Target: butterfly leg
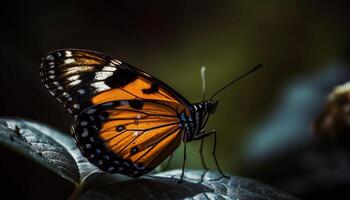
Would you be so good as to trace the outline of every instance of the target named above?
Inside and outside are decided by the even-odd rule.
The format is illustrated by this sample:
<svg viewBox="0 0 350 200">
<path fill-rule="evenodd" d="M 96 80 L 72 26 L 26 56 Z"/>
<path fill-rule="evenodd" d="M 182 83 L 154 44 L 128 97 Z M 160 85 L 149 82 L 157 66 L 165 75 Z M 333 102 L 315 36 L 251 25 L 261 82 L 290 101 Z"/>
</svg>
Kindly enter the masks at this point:
<svg viewBox="0 0 350 200">
<path fill-rule="evenodd" d="M 203 139 L 202 137 L 199 151 L 201 159 L 201 161 L 202 165 L 205 170 L 208 170 L 208 167 L 206 165 L 203 154 L 204 141 L 204 137 Z"/>
<path fill-rule="evenodd" d="M 216 132 L 217 131 L 213 130 L 209 133 L 213 133 L 214 135 L 214 145 L 212 153 L 213 157 L 214 158 L 217 169 L 223 177 L 228 178 L 230 177 L 226 175 L 222 172 L 222 171 L 218 163 L 216 156 L 216 139 L 217 137 Z"/>
<path fill-rule="evenodd" d="M 181 176 L 179 181 L 177 182 L 180 183 L 184 180 L 183 179 L 185 171 L 185 167 L 186 155 L 186 142 L 184 142 L 184 152 L 183 163 Z"/>
<path fill-rule="evenodd" d="M 216 139 L 217 137 L 216 132 L 217 131 L 213 130 L 209 132 L 202 131 L 204 132 L 201 132 L 200 137 L 195 138 L 196 140 L 198 139 L 202 139 L 206 137 L 211 134 L 214 134 L 214 144 L 212 154 L 215 161 L 216 167 L 219 172 L 222 176 L 222 177 L 229 178 L 228 176 L 223 173 L 218 163 L 216 156 Z"/>
</svg>

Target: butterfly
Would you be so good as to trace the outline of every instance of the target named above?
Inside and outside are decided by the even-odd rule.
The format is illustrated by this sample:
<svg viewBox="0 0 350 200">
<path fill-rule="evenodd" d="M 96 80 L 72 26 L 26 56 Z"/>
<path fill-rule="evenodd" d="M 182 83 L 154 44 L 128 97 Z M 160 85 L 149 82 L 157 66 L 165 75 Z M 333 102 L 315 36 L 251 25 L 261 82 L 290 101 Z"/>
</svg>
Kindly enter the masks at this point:
<svg viewBox="0 0 350 200">
<path fill-rule="evenodd" d="M 87 50 L 71 49 L 63 49 L 48 53 L 43 57 L 40 69 L 41 80 L 50 93 L 73 115 L 75 120 L 71 128 L 74 140 L 84 156 L 101 170 L 110 173 L 119 173 L 134 177 L 138 177 L 147 173 L 155 168 L 175 151 L 182 142 L 186 143 L 203 138 L 215 132 L 206 132 L 204 128 L 211 114 L 215 112 L 218 102 L 213 100 L 214 94 L 211 99 L 192 104 L 185 98 L 166 84 L 149 74 L 131 65 L 104 54 Z M 260 67 L 258 66 L 246 74 Z M 233 83 L 235 80 L 222 89 Z"/>
</svg>

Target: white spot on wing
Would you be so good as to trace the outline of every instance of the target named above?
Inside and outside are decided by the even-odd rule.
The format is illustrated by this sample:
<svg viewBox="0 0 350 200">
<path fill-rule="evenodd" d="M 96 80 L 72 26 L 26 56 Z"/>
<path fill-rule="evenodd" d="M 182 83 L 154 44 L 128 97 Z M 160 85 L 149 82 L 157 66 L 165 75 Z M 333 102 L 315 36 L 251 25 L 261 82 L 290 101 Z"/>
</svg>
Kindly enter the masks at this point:
<svg viewBox="0 0 350 200">
<path fill-rule="evenodd" d="M 99 82 L 92 83 L 91 86 L 95 88 L 96 92 L 99 92 L 111 89 L 110 87 L 106 85 L 103 81 L 97 81 Z"/>
<path fill-rule="evenodd" d="M 91 114 L 92 114 L 97 110 L 92 108 L 90 109 L 89 109 L 86 113 L 90 115 Z"/>
<path fill-rule="evenodd" d="M 75 76 L 71 76 L 67 78 L 67 80 L 72 81 L 79 79 L 79 75 L 73 75 Z"/>
<path fill-rule="evenodd" d="M 72 67 L 68 68 L 68 69 L 65 74 L 66 75 L 75 74 L 84 72 L 88 72 L 94 70 L 94 67 L 90 66 L 80 66 L 76 67 Z"/>
<path fill-rule="evenodd" d="M 85 92 L 85 90 L 83 89 L 81 89 L 77 91 L 81 94 L 84 94 Z"/>
<path fill-rule="evenodd" d="M 68 57 L 72 57 L 73 56 L 71 51 L 65 51 L 65 55 Z"/>
<path fill-rule="evenodd" d="M 65 62 L 63 63 L 68 64 L 73 63 L 76 61 L 72 58 L 69 58 L 63 61 Z"/>
<path fill-rule="evenodd" d="M 104 80 L 113 75 L 113 72 L 96 72 L 95 75 L 94 80 Z"/>
<path fill-rule="evenodd" d="M 141 132 L 135 131 L 133 134 L 134 138 L 135 137 L 139 135 L 140 135 Z"/>
<path fill-rule="evenodd" d="M 104 66 L 102 70 L 105 71 L 115 71 L 116 69 L 116 67 L 106 66 L 105 68 Z"/>
<path fill-rule="evenodd" d="M 82 126 L 85 126 L 89 123 L 87 121 L 83 121 L 79 124 Z"/>
<path fill-rule="evenodd" d="M 121 61 L 114 59 L 110 61 L 112 62 L 111 63 L 115 65 L 120 65 L 123 63 Z"/>
<path fill-rule="evenodd" d="M 86 132 L 88 131 L 84 132 L 80 135 L 83 137 L 87 137 L 88 136 L 88 132 Z"/>
<path fill-rule="evenodd" d="M 47 56 L 46 59 L 46 60 L 53 61 L 54 59 L 53 54 L 52 56 L 51 54 Z"/>
<path fill-rule="evenodd" d="M 68 97 L 70 95 L 66 92 L 65 92 L 61 94 L 65 97 Z"/>
<path fill-rule="evenodd" d="M 79 80 L 76 80 L 68 84 L 71 86 L 74 86 L 79 84 L 83 81 Z"/>
</svg>

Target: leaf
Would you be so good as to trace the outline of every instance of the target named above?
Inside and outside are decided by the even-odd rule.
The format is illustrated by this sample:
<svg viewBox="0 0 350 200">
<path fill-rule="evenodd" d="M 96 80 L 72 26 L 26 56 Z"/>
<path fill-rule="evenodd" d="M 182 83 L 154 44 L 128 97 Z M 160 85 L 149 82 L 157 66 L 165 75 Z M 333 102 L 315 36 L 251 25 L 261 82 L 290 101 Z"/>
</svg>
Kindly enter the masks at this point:
<svg viewBox="0 0 350 200">
<path fill-rule="evenodd" d="M 23 185 L 22 192 L 36 199 L 59 199 L 76 198 L 84 200 L 103 199 L 238 199 L 242 200 L 249 199 L 263 199 L 291 200 L 296 198 L 255 181 L 243 178 L 232 176 L 229 179 L 221 177 L 217 172 L 205 171 L 186 170 L 184 181 L 180 185 L 178 181 L 181 174 L 181 170 L 176 170 L 160 173 L 147 175 L 137 179 L 118 174 L 111 174 L 103 173 L 90 163 L 83 157 L 71 138 L 47 126 L 38 123 L 17 119 L 4 119 L 0 121 L 0 148 L 8 148 L 0 158 L 0 163 L 6 163 L 6 165 L 2 165 L 0 173 L 6 177 L 7 170 L 12 170 L 8 175 L 14 183 L 14 187 L 18 188 L 18 185 Z M 8 158 L 22 158 L 26 159 L 6 162 Z M 26 163 L 35 166 L 28 168 Z M 8 181 L 2 179 L 4 184 L 8 184 Z M 27 178 L 23 183 L 23 176 Z"/>
<path fill-rule="evenodd" d="M 80 180 L 80 176 L 77 164 L 70 152 L 57 141 L 64 140 L 66 136 L 52 129 L 37 123 L 19 119 L 0 119 L 0 157 L 1 191 L 7 192 L 15 198 L 31 197 L 37 199 L 66 199 L 76 190 Z M 57 134 L 54 139 L 45 134 L 47 133 Z M 15 187 L 17 193 L 11 193 Z"/>
<path fill-rule="evenodd" d="M 31 128 L 42 131 L 40 132 L 53 139 L 58 143 L 64 147 L 69 154 L 74 160 L 75 164 L 78 167 L 70 170 L 72 170 L 79 173 L 74 175 L 80 176 L 79 177 L 79 179 L 74 179 L 78 183 L 83 182 L 84 179 L 90 175 L 96 173 L 102 173 L 99 169 L 92 164 L 84 157 L 83 156 L 71 137 L 56 130 L 50 127 L 37 123 L 26 121 L 22 122 Z"/>
<path fill-rule="evenodd" d="M 61 144 L 57 142 L 57 138 L 53 139 L 45 134 L 53 130 L 28 121 L 7 119 L 7 120 L 2 121 L 6 123 L 6 127 L 2 126 L 2 130 L 0 137 L 0 141 L 1 141 L 18 151 L 24 154 L 27 154 L 37 161 L 56 172 L 61 176 L 75 183 L 79 182 L 80 176 L 79 172 L 78 167 L 74 159 L 68 151 Z"/>
<path fill-rule="evenodd" d="M 295 200 L 296 198 L 253 180 L 232 176 L 229 179 L 221 177 L 217 172 L 207 171 L 186 170 L 184 181 L 180 185 L 178 181 L 181 174 L 181 170 L 173 170 L 167 172 L 159 173 L 155 175 L 146 176 L 136 179 L 128 179 L 122 182 L 119 177 L 115 182 L 112 177 L 116 175 L 105 174 L 98 177 L 88 185 L 86 187 L 79 199 L 83 200 L 108 199 L 120 200 L 125 199 L 238 199 L 243 200 L 252 199 L 271 200 L 269 199 L 286 200 Z"/>
</svg>

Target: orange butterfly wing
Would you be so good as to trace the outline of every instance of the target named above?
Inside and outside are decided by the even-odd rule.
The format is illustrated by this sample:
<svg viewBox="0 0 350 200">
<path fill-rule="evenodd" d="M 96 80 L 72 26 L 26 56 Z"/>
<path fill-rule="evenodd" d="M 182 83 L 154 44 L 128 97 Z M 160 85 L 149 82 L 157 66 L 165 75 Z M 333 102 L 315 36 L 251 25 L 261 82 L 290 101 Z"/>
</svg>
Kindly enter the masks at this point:
<svg viewBox="0 0 350 200">
<path fill-rule="evenodd" d="M 185 105 L 187 114 L 189 112 L 188 108 L 191 104 L 174 90 L 159 80 L 137 68 L 104 54 L 86 50 L 68 49 L 48 53 L 43 59 L 40 70 L 40 76 L 43 83 L 58 100 L 63 103 L 69 112 L 76 116 L 85 109 L 93 105 L 114 100 L 143 99 L 150 99 L 167 101 Z"/>
<path fill-rule="evenodd" d="M 151 100 L 122 100 L 120 101 L 111 101 L 90 107 L 79 116 L 75 124 L 75 133 L 76 140 L 83 144 L 79 146 L 82 151 L 89 160 L 101 169 L 112 173 L 116 172 L 125 174 L 136 177 L 144 174 L 153 169 L 178 147 L 181 141 L 183 130 L 179 115 L 184 111 L 184 107 L 178 104 L 165 101 Z"/>
<path fill-rule="evenodd" d="M 49 53 L 43 59 L 40 72 L 41 80 L 49 90 L 76 118 L 73 128 L 73 136 L 82 152 L 89 160 L 101 169 L 112 173 L 116 172 L 136 177 L 146 173 L 158 165 L 177 148 L 181 141 L 183 131 L 180 119 L 181 114 L 189 115 L 190 103 L 175 91 L 159 80 L 135 67 L 103 54 L 86 50 L 66 49 Z"/>
</svg>

